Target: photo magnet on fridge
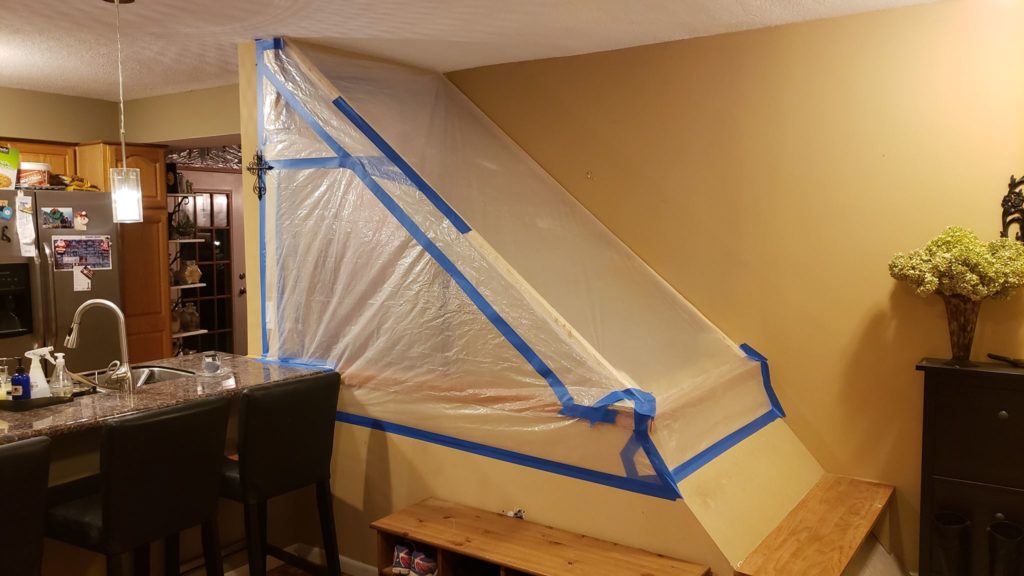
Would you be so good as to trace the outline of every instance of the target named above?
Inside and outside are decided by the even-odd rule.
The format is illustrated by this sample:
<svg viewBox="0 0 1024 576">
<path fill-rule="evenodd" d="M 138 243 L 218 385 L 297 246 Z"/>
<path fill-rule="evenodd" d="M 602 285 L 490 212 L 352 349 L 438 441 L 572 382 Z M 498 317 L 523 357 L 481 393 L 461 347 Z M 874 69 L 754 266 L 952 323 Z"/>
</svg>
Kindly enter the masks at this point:
<svg viewBox="0 0 1024 576">
<path fill-rule="evenodd" d="M 40 224 L 43 229 L 74 229 L 74 220 L 73 209 L 69 207 L 42 207 L 40 210 Z"/>
</svg>

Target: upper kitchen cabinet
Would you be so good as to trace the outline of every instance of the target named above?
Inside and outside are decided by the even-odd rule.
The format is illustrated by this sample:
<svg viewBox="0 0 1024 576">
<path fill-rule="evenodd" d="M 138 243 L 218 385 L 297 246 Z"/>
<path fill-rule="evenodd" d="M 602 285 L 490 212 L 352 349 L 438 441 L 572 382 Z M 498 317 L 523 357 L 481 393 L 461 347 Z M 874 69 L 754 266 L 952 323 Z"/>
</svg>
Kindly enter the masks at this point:
<svg viewBox="0 0 1024 576">
<path fill-rule="evenodd" d="M 166 211 L 166 186 L 165 147 L 156 145 L 147 145 L 133 144 L 126 146 L 126 158 L 127 168 L 139 168 L 142 188 L 143 208 L 147 210 L 155 210 Z M 110 190 L 109 177 L 109 169 L 122 167 L 120 144 L 102 143 L 81 144 L 76 148 L 77 164 L 77 174 L 85 178 L 105 191 Z"/>
<path fill-rule="evenodd" d="M 20 160 L 24 162 L 36 162 L 48 164 L 52 173 L 68 175 L 74 174 L 76 170 L 76 163 L 75 159 L 76 145 L 50 142 L 39 142 L 27 140 L 0 139 L 0 146 L 8 146 L 18 149 L 20 153 Z"/>
</svg>

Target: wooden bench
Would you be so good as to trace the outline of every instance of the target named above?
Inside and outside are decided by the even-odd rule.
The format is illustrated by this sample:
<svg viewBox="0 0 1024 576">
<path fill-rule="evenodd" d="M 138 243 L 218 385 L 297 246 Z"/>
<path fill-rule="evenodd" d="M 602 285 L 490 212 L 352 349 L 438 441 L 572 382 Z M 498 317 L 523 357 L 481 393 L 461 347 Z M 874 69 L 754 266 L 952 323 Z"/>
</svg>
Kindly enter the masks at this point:
<svg viewBox="0 0 1024 576">
<path fill-rule="evenodd" d="M 883 512 L 893 493 L 893 486 L 829 474 L 825 474 L 801 501 L 740 565 L 737 573 L 742 576 L 840 576 Z"/>
<path fill-rule="evenodd" d="M 390 575 L 395 544 L 413 545 L 436 552 L 439 576 L 471 575 L 476 576 L 500 576 L 538 575 L 545 576 L 644 575 L 705 576 L 710 574 L 709 567 L 695 564 L 498 514 L 475 509 L 434 499 L 429 499 L 370 524 L 378 533 L 378 566 L 380 575 Z"/>
</svg>

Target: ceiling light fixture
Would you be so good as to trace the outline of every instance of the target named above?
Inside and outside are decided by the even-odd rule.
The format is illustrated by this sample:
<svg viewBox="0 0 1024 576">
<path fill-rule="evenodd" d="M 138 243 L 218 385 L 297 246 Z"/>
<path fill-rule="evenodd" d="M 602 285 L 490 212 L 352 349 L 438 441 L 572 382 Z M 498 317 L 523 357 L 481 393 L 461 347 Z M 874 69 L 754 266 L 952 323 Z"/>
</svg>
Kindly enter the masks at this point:
<svg viewBox="0 0 1024 576">
<path fill-rule="evenodd" d="M 135 0 L 103 0 L 115 4 L 115 22 L 117 42 L 117 56 L 119 91 L 119 108 L 121 159 L 120 168 L 110 168 L 110 184 L 113 207 L 114 222 L 123 223 L 132 223 L 143 221 L 140 171 L 136 168 L 128 168 L 126 160 L 123 78 L 121 41 L 120 36 L 119 7 L 121 3 L 130 4 Z"/>
</svg>

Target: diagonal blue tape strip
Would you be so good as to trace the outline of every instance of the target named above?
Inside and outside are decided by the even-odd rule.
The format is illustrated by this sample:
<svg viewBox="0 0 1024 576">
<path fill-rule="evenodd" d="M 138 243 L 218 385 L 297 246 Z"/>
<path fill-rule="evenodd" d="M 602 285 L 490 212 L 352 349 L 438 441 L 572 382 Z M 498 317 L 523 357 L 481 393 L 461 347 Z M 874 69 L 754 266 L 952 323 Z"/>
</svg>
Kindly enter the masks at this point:
<svg viewBox="0 0 1024 576">
<path fill-rule="evenodd" d="M 365 169 L 359 162 L 353 162 L 349 166 L 360 178 L 364 184 L 413 238 L 452 278 L 460 288 L 489 321 L 549 385 L 563 406 L 575 404 L 566 387 L 550 368 L 529 345 L 494 308 L 453 262 L 448 257 L 416 224 L 411 218 Z"/>
<path fill-rule="evenodd" d="M 388 158 L 410 179 L 419 190 L 455 227 L 463 235 L 471 230 L 469 226 L 455 211 L 389 144 L 372 127 L 361 115 L 340 96 L 332 102 L 345 116 L 358 129 Z"/>
<path fill-rule="evenodd" d="M 491 458 L 616 488 L 675 501 L 681 497 L 677 489 L 666 489 L 663 483 L 644 481 L 640 479 L 627 478 L 511 451 L 389 422 L 339 411 L 335 417 L 338 422 L 379 430 L 460 450 Z"/>
<path fill-rule="evenodd" d="M 348 152 L 333 138 L 313 116 L 310 112 L 287 87 L 282 80 L 273 74 L 267 74 L 267 78 L 278 92 L 291 107 L 336 155 L 343 158 L 349 156 Z"/>
<path fill-rule="evenodd" d="M 746 425 L 728 435 L 672 470 L 672 475 L 676 482 L 680 482 L 728 450 L 779 418 L 778 414 L 773 410 L 769 410 Z"/>
</svg>

